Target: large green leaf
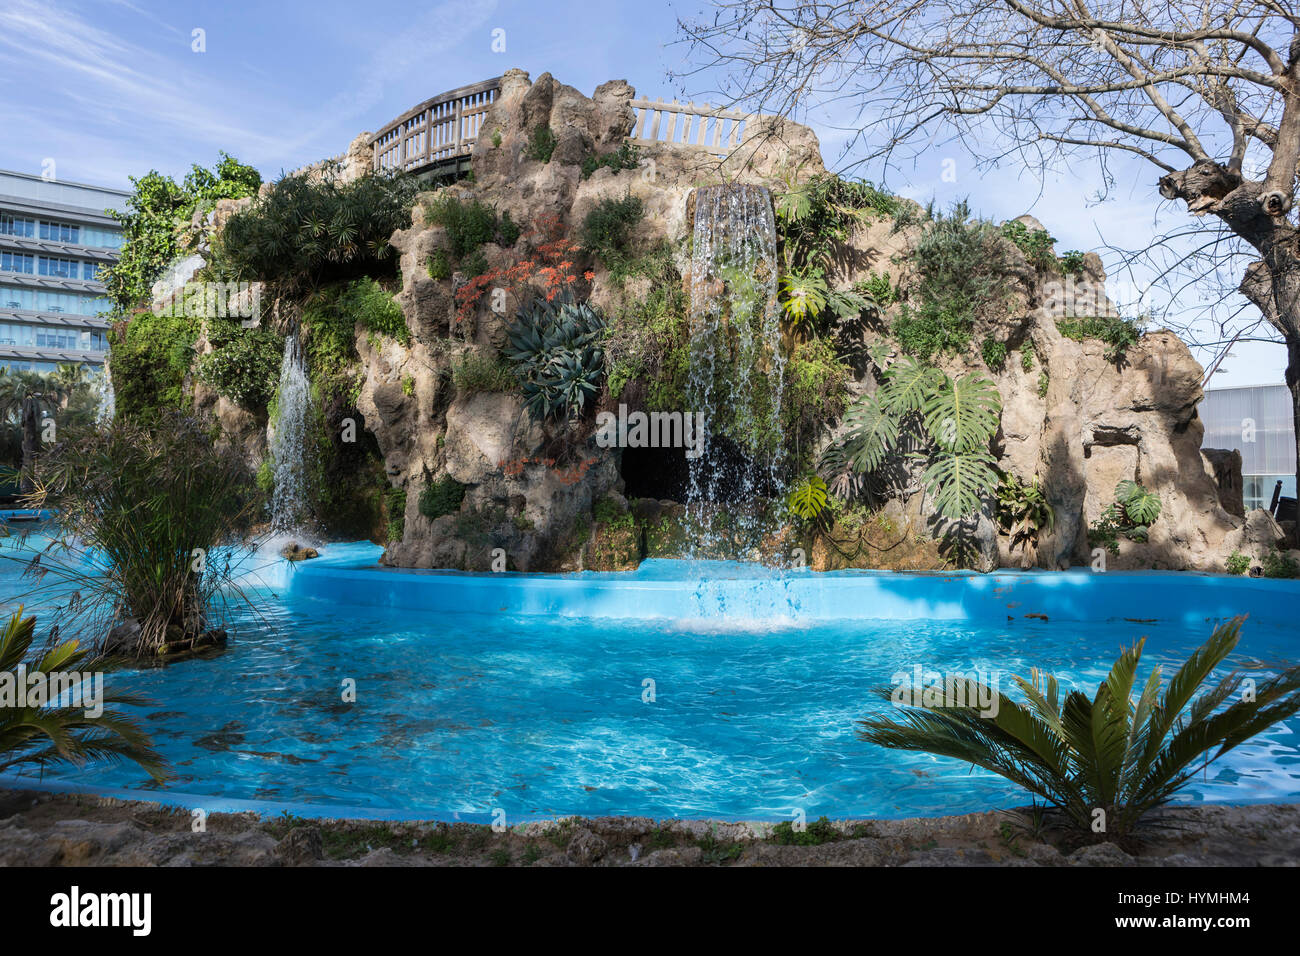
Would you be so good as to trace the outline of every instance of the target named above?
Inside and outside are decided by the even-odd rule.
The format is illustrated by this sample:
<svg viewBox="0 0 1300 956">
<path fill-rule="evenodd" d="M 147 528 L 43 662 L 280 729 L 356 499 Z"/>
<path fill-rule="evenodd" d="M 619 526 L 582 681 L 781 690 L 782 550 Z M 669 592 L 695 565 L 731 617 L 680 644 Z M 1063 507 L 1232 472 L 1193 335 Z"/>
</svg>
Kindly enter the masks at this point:
<svg viewBox="0 0 1300 956">
<path fill-rule="evenodd" d="M 879 399 L 881 392 L 877 391 L 874 395 L 864 397 L 852 406 L 843 417 L 847 430 L 841 442 L 846 457 L 858 473 L 870 473 L 878 469 L 898 441 L 900 426 L 899 417 L 883 408 Z"/>
<path fill-rule="evenodd" d="M 945 378 L 937 368 L 923 364 L 908 355 L 899 359 L 884 373 L 885 383 L 879 391 L 881 405 L 885 410 L 897 415 L 922 408 L 927 399 Z"/>
<path fill-rule="evenodd" d="M 934 442 L 942 450 L 953 453 L 966 453 L 985 447 L 996 432 L 1000 421 L 1001 403 L 999 394 L 992 381 L 973 373 L 968 373 L 955 380 L 946 379 L 932 392 L 926 395 L 922 408 L 927 431 Z"/>
<path fill-rule="evenodd" d="M 965 519 L 979 510 L 984 497 L 996 488 L 998 479 L 993 458 L 985 450 L 962 453 L 942 451 L 933 457 L 921 478 L 934 500 L 936 509 L 943 517 L 953 521 Z"/>
</svg>

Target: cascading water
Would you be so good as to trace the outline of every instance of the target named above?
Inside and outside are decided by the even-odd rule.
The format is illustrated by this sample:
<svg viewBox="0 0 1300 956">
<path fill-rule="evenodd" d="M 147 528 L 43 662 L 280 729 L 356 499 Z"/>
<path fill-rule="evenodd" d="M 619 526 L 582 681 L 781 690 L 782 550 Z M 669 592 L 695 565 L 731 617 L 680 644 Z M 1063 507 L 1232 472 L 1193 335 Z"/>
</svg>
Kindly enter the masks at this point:
<svg viewBox="0 0 1300 956">
<path fill-rule="evenodd" d="M 696 190 L 691 274 L 690 359 L 687 396 L 691 411 L 704 411 L 707 425 L 702 454 L 691 460 L 687 505 L 694 524 L 701 529 L 701 555 L 754 558 L 766 528 L 761 497 L 779 486 L 781 400 L 784 359 L 780 344 L 779 312 L 776 295 L 777 275 L 776 230 L 770 194 L 765 187 L 750 185 L 700 187 Z M 719 504 L 725 504 L 729 518 L 725 530 L 716 519 Z"/>
<path fill-rule="evenodd" d="M 298 531 L 304 515 L 306 482 L 306 454 L 312 403 L 305 358 L 296 329 L 286 337 L 276 401 L 277 414 L 269 435 L 270 456 L 274 465 L 271 526 L 274 533 Z"/>
</svg>

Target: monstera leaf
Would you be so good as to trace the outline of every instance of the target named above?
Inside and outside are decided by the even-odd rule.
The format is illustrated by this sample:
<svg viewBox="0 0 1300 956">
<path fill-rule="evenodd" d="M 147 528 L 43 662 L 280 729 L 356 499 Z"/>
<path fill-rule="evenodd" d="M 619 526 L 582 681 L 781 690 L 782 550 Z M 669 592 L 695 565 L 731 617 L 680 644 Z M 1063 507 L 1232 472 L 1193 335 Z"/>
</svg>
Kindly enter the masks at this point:
<svg viewBox="0 0 1300 956">
<path fill-rule="evenodd" d="M 1147 526 L 1157 520 L 1161 512 L 1161 503 L 1159 498 L 1145 489 L 1142 485 L 1130 480 L 1123 480 L 1117 485 L 1115 493 L 1116 501 L 1122 506 L 1125 516 L 1134 525 Z"/>
<path fill-rule="evenodd" d="M 812 520 L 819 516 L 827 505 L 828 491 L 825 481 L 818 475 L 807 475 L 793 486 L 788 496 L 788 505 L 791 512 L 801 519 Z"/>
<path fill-rule="evenodd" d="M 998 480 L 994 460 L 988 452 L 953 453 L 941 451 L 932 458 L 921 479 L 934 498 L 936 510 L 944 517 L 953 521 L 960 521 L 979 510 L 983 497 L 997 488 Z"/>
<path fill-rule="evenodd" d="M 886 381 L 879 392 L 881 405 L 887 412 L 900 416 L 907 412 L 921 409 L 927 399 L 944 379 L 943 373 L 934 367 L 922 364 L 909 355 L 897 360 L 884 374 Z"/>
<path fill-rule="evenodd" d="M 880 399 L 882 389 L 858 401 L 846 413 L 843 420 L 848 429 L 841 443 L 844 455 L 858 473 L 869 473 L 877 470 L 897 442 L 900 430 L 899 418 L 883 408 Z"/>
<path fill-rule="evenodd" d="M 956 380 L 945 379 L 942 384 L 925 398 L 922 410 L 927 430 L 935 444 L 946 452 L 967 453 L 985 447 L 996 432 L 1000 421 L 1001 404 L 999 394 L 991 380 L 969 372 Z"/>
</svg>

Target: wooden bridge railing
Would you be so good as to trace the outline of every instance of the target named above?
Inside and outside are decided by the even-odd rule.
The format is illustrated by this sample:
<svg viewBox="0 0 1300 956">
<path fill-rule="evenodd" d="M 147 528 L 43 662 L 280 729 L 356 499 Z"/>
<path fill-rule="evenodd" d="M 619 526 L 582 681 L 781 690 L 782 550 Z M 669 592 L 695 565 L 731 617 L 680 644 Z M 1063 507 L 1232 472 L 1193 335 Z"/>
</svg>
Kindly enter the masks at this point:
<svg viewBox="0 0 1300 956">
<path fill-rule="evenodd" d="M 434 168 L 455 169 L 458 161 L 469 156 L 490 106 L 500 93 L 500 77 L 443 93 L 420 104 L 385 126 L 372 140 L 374 169 L 418 172 Z M 702 149 L 723 157 L 741 145 L 755 115 L 701 104 L 639 99 L 631 101 L 635 116 L 628 136 L 638 144 L 658 143 Z"/>
<path fill-rule="evenodd" d="M 705 149 L 719 155 L 726 155 L 742 144 L 749 122 L 757 118 L 754 114 L 714 107 L 709 104 L 680 103 L 675 100 L 669 103 L 659 99 L 652 101 L 639 99 L 630 102 L 637 115 L 629 137 L 636 143 L 661 143 Z"/>
<path fill-rule="evenodd" d="M 458 158 L 468 156 L 477 138 L 483 119 L 499 93 L 501 77 L 497 77 L 444 93 L 423 102 L 385 126 L 372 141 L 374 170 L 419 171 L 444 164 L 453 164 Z"/>
</svg>

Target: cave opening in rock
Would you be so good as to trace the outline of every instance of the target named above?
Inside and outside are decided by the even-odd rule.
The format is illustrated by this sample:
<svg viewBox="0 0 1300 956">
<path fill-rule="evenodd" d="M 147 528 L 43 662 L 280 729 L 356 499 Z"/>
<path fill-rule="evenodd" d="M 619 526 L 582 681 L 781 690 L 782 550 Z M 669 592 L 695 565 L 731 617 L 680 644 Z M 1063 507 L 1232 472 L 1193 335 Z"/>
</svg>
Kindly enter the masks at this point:
<svg viewBox="0 0 1300 956">
<path fill-rule="evenodd" d="M 690 490 L 690 463 L 683 448 L 641 448 L 623 448 L 620 469 L 620 473 L 625 483 L 624 495 L 629 501 L 640 497 L 686 503 Z M 763 480 L 767 469 L 755 469 L 750 459 L 740 451 L 734 443 L 724 437 L 712 437 L 707 453 L 712 460 L 717 480 L 713 484 L 717 490 L 713 503 L 732 505 L 747 504 L 734 499 L 736 495 L 747 483 L 750 487 L 746 494 L 759 497 L 773 497 L 780 492 L 770 481 Z M 756 473 L 759 477 L 758 487 L 754 487 Z"/>
</svg>

